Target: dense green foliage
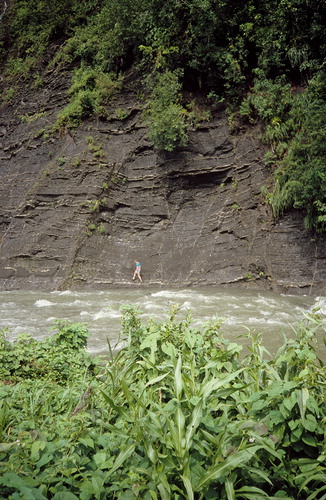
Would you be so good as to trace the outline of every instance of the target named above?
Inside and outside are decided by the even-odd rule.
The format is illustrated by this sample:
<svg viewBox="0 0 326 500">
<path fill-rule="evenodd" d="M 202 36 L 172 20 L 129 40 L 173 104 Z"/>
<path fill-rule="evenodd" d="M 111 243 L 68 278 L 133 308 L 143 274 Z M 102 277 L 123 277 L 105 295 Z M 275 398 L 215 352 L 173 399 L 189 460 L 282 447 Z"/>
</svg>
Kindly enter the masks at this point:
<svg viewBox="0 0 326 500">
<path fill-rule="evenodd" d="M 16 382 L 26 379 L 47 379 L 53 381 L 63 382 L 75 380 L 77 376 L 83 378 L 86 373 L 94 373 L 95 363 L 84 349 L 87 344 L 88 331 L 85 325 L 77 324 L 72 324 L 62 321 L 57 321 L 56 326 L 57 332 L 42 341 L 37 341 L 27 334 L 21 334 L 15 342 L 11 343 L 7 340 L 5 331 L 0 331 L 0 379 Z"/>
<path fill-rule="evenodd" d="M 243 101 L 240 107 L 239 112 L 242 117 L 253 122 L 259 119 L 264 125 L 261 140 L 272 146 L 272 153 L 267 154 L 266 163 L 279 165 L 275 176 L 275 186 L 272 192 L 267 196 L 276 216 L 281 215 L 287 208 L 300 208 L 306 211 L 305 224 L 306 228 L 322 232 L 326 227 L 326 148 L 326 72 L 322 69 L 311 81 L 307 90 L 298 92 L 280 78 L 273 81 L 266 79 L 258 78 L 252 90 Z"/>
<path fill-rule="evenodd" d="M 322 89 L 324 79 L 322 65 L 326 54 L 325 31 L 326 3 L 321 0 L 186 0 L 55 0 L 50 3 L 43 1 L 12 0 L 0 28 L 0 63 L 4 64 L 6 76 L 29 80 L 36 86 L 42 85 L 42 71 L 46 68 L 61 70 L 76 67 L 70 92 L 71 102 L 58 116 L 57 127 L 74 127 L 93 114 L 105 116 L 105 105 L 114 91 L 119 89 L 121 82 L 114 79 L 133 66 L 145 76 L 149 86 L 149 137 L 156 148 L 169 151 L 185 144 L 187 137 L 187 127 L 192 120 L 187 113 L 187 104 L 181 101 L 182 90 L 200 91 L 234 108 L 242 103 L 241 116 L 253 118 L 252 109 L 265 125 L 263 137 L 276 154 L 275 160 L 279 166 L 275 188 L 269 199 L 275 215 L 279 215 L 288 208 L 300 208 L 306 212 L 306 227 L 320 231 L 325 229 L 325 193 L 320 187 L 320 181 L 324 181 L 325 169 L 323 160 L 325 93 Z M 2 95 L 2 102 L 8 102 L 16 92 L 13 86 Z M 171 83 L 171 75 L 179 75 L 172 92 L 167 91 Z M 292 84 L 300 87 L 297 93 L 293 92 Z M 162 97 L 157 93 L 163 89 Z"/>
<path fill-rule="evenodd" d="M 187 140 L 186 125 L 186 111 L 180 103 L 181 98 L 180 93 L 181 86 L 176 75 L 167 71 L 159 76 L 153 87 L 152 96 L 150 100 L 147 114 L 147 118 L 150 130 L 149 137 L 159 149 L 164 149 L 168 151 L 173 151 L 175 147 L 185 145 Z"/>
<path fill-rule="evenodd" d="M 69 349 L 71 376 L 58 378 L 58 372 L 53 376 L 52 354 L 42 360 L 49 368 L 49 377 L 34 380 L 33 365 L 37 372 L 38 354 L 24 376 L 21 370 L 18 379 L 13 371 L 0 388 L 0 497 L 10 499 L 60 500 L 123 499 L 246 499 L 320 500 L 325 497 L 326 460 L 325 451 L 325 371 L 313 348 L 316 330 L 323 327 L 317 313 L 299 326 L 295 339 L 287 341 L 271 360 L 258 338 L 249 337 L 248 353 L 240 356 L 242 345 L 222 339 L 219 330 L 221 322 L 215 321 L 201 328 L 191 326 L 191 318 L 177 319 L 177 308 L 173 308 L 168 321 L 143 324 L 134 308 L 125 307 L 121 335 L 127 344 L 101 366 L 101 372 L 96 375 L 73 364 L 76 358 L 84 355 L 85 327 L 64 324 L 55 340 L 50 345 L 56 344 L 62 356 L 63 344 Z M 11 347 L 2 342 L 1 353 L 5 370 L 10 371 L 12 362 L 6 352 L 15 349 L 21 353 L 21 341 Z"/>
</svg>

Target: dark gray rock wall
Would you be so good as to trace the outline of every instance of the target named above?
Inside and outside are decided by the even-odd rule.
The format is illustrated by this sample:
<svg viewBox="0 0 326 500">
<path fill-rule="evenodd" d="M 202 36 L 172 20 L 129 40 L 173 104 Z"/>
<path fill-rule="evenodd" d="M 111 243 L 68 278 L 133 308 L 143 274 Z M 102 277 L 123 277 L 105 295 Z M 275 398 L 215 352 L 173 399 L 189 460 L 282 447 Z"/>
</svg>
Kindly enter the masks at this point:
<svg viewBox="0 0 326 500">
<path fill-rule="evenodd" d="M 146 129 L 141 119 L 142 102 L 136 99 L 137 87 L 132 81 L 125 84 L 124 93 L 111 101 L 107 120 L 95 120 L 85 124 L 74 133 L 64 132 L 59 136 L 52 136 L 47 130 L 66 101 L 67 84 L 48 74 L 44 89 L 37 92 L 27 92 L 12 105 L 0 108 L 0 289 L 61 289 L 77 287 L 99 288 L 132 284 L 133 259 L 142 260 L 144 284 L 170 286 L 203 285 L 240 286 L 286 292 L 319 293 L 324 291 L 326 253 L 325 237 L 311 235 L 303 230 L 302 216 L 295 211 L 275 223 L 261 193 L 262 187 L 270 182 L 272 171 L 261 163 L 264 151 L 257 137 L 258 130 L 242 130 L 231 133 L 225 112 L 217 109 L 210 120 L 191 132 L 189 146 L 172 154 L 157 154 L 146 139 Z"/>
</svg>

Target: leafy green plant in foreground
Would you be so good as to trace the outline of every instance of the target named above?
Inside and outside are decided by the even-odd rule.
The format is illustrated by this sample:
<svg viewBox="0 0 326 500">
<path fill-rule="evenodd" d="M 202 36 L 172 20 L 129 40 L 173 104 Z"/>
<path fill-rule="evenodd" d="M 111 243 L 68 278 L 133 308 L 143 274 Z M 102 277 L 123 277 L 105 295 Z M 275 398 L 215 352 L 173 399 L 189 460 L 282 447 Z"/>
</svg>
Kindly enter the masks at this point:
<svg viewBox="0 0 326 500">
<path fill-rule="evenodd" d="M 200 328 L 192 326 L 190 315 L 181 320 L 177 319 L 177 308 L 173 308 L 167 322 L 152 321 L 144 325 L 135 309 L 125 306 L 121 335 L 126 344 L 103 366 L 100 375 L 94 376 L 88 370 L 83 379 L 69 377 L 66 384 L 25 379 L 15 385 L 4 385 L 0 390 L 0 494 L 3 498 L 68 499 L 227 499 L 287 499 L 320 500 L 325 497 L 325 371 L 313 348 L 315 331 L 323 327 L 321 319 L 315 315 L 299 326 L 295 340 L 288 340 L 271 360 L 259 339 L 248 335 L 251 343 L 248 354 L 240 354 L 243 346 L 223 339 L 219 332 L 220 320 Z M 80 344 L 75 353 L 84 348 Z"/>
<path fill-rule="evenodd" d="M 27 334 L 22 334 L 12 343 L 6 340 L 6 331 L 0 332 L 0 380 L 7 380 L 15 383 L 25 379 L 39 379 L 43 378 L 64 383 L 68 380 L 76 379 L 76 377 L 83 377 L 88 370 L 91 372 L 95 367 L 95 362 L 85 350 L 87 344 L 88 332 L 86 326 L 78 323 L 74 324 L 58 320 L 55 326 L 57 332 L 42 341 L 37 341 Z"/>
</svg>

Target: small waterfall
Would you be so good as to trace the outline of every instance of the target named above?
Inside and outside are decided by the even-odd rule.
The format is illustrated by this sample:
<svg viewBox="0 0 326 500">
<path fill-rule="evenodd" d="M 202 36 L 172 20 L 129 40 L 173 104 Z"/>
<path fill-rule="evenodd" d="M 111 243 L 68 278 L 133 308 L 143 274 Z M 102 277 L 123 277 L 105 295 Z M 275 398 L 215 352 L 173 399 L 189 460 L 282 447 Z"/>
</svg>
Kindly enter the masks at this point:
<svg viewBox="0 0 326 500">
<path fill-rule="evenodd" d="M 2 10 L 0 14 L 0 24 L 2 21 L 2 19 L 7 9 L 7 4 L 6 0 L 2 0 L 4 1 L 2 3 L 1 1 L 0 8 L 2 7 Z"/>
</svg>

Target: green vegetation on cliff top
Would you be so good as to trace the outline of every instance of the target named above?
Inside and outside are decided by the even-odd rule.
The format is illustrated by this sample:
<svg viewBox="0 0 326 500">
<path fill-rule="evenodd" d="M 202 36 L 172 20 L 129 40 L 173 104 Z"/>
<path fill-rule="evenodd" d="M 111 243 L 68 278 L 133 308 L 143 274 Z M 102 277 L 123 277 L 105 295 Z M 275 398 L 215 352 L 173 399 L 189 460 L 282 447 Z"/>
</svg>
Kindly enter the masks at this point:
<svg viewBox="0 0 326 500">
<path fill-rule="evenodd" d="M 125 306 L 121 334 L 122 348 L 101 363 L 92 360 L 85 350 L 87 331 L 84 325 L 59 322 L 55 334 L 40 342 L 22 335 L 12 345 L 0 335 L 0 498 L 12 500 L 104 500 L 108 499 L 235 500 L 323 500 L 326 494 L 325 387 L 325 370 L 314 349 L 315 332 L 322 328 L 322 318 L 315 312 L 298 326 L 295 338 L 287 341 L 271 358 L 257 336 L 246 335 L 247 348 L 220 335 L 220 320 L 215 320 L 203 327 L 192 327 L 190 316 L 178 320 L 177 308 L 173 308 L 167 321 L 143 324 L 137 311 Z"/>
<path fill-rule="evenodd" d="M 187 142 L 187 126 L 195 124 L 190 102 L 185 101 L 186 91 L 204 94 L 213 106 L 220 102 L 226 103 L 233 121 L 240 120 L 263 123 L 262 139 L 272 149 L 266 160 L 269 165 L 276 166 L 275 185 L 267 197 L 276 216 L 291 208 L 304 209 L 306 228 L 325 231 L 326 212 L 325 125 L 326 107 L 325 100 L 326 88 L 325 65 L 326 43 L 324 20 L 326 16 L 325 2 L 321 0 L 163 0 L 65 0 L 43 1 L 11 0 L 0 25 L 0 60 L 5 75 L 41 87 L 44 70 L 51 68 L 57 71 L 74 70 L 69 106 L 58 115 L 57 127 L 76 127 L 83 120 L 95 114 L 105 117 L 105 105 L 113 92 L 119 91 L 124 73 L 133 67 L 147 80 L 149 92 L 147 120 L 150 138 L 156 148 L 171 151 Z M 8 87 L 1 100 L 8 102 L 15 91 Z"/>
</svg>

